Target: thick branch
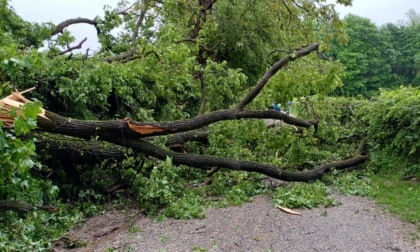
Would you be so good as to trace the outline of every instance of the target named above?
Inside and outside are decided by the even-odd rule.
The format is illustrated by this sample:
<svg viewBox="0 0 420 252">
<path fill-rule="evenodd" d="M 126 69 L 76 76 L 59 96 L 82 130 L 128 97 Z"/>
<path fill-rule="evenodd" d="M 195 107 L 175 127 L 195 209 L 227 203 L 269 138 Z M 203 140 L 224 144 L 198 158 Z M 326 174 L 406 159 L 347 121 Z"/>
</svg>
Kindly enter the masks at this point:
<svg viewBox="0 0 420 252">
<path fill-rule="evenodd" d="M 140 15 L 136 23 L 136 25 L 131 38 L 131 45 L 132 49 L 134 46 L 135 48 L 136 42 L 141 24 L 142 24 L 145 17 L 146 11 L 147 13 L 148 4 L 149 0 L 143 0 L 143 4 Z"/>
<path fill-rule="evenodd" d="M 292 172 L 280 169 L 273 165 L 257 163 L 259 162 L 234 160 L 227 158 L 190 154 L 183 154 L 164 150 L 142 139 L 128 138 L 124 138 L 123 133 L 120 137 L 116 136 L 112 137 L 107 135 L 106 140 L 115 144 L 131 148 L 135 150 L 162 160 L 166 159 L 166 157 L 171 157 L 175 164 L 181 164 L 201 169 L 206 169 L 212 167 L 222 167 L 233 170 L 239 170 L 264 174 L 271 177 L 287 181 L 309 181 L 318 179 L 323 177 L 325 173 L 330 172 L 333 168 L 338 169 L 343 169 L 357 165 L 366 161 L 369 157 L 362 155 L 334 163 L 323 165 L 315 169 L 310 171 Z M 81 135 L 87 129 L 80 128 L 77 132 L 72 131 L 67 133 L 72 135 L 76 134 Z"/>
<path fill-rule="evenodd" d="M 291 55 L 286 55 L 272 66 L 264 75 L 258 82 L 254 89 L 238 104 L 237 109 L 242 110 L 259 94 L 270 79 L 274 75 L 283 67 L 289 62 L 295 60 L 299 58 L 307 55 L 313 51 L 317 50 L 320 44 L 314 43 L 302 48 L 295 53 Z"/>
<path fill-rule="evenodd" d="M 249 161 L 231 160 L 233 159 L 211 156 L 177 153 L 164 150 L 143 140 L 138 140 L 130 139 L 124 143 L 132 148 L 159 159 L 163 160 L 170 156 L 175 164 L 180 164 L 201 169 L 206 169 L 210 167 L 222 167 L 233 170 L 237 170 L 260 173 L 274 178 L 286 181 L 300 181 L 305 182 L 322 178 L 324 174 L 334 169 L 340 170 L 360 164 L 368 160 L 368 156 L 358 156 L 338 162 L 323 165 L 313 170 L 309 171 L 293 172 L 280 169 L 273 165 L 263 164 L 257 162 Z M 116 141 L 121 141 L 121 139 L 116 139 Z"/>
<path fill-rule="evenodd" d="M 61 163 L 74 164 L 78 163 L 91 164 L 95 164 L 107 159 L 121 160 L 126 157 L 127 149 L 120 146 L 93 140 L 87 141 L 84 139 L 48 134 L 36 134 L 36 148 L 45 150 L 51 155 L 51 159 L 56 160 L 60 160 Z"/>
<path fill-rule="evenodd" d="M 280 169 L 274 165 L 262 164 L 257 162 L 249 161 L 234 160 L 226 158 L 211 156 L 178 153 L 164 150 L 144 140 L 140 139 L 117 137 L 106 139 L 115 144 L 128 147 L 134 150 L 154 157 L 163 160 L 170 156 L 175 164 L 180 164 L 201 169 L 207 169 L 211 167 L 221 167 L 233 170 L 238 170 L 251 172 L 255 172 L 286 181 L 300 181 L 305 182 L 322 178 L 324 174 L 334 169 L 343 169 L 355 166 L 366 161 L 368 157 L 364 155 L 360 155 L 341 161 L 329 164 L 322 165 L 310 171 L 301 171 L 293 172 Z"/>
<path fill-rule="evenodd" d="M 280 169 L 273 165 L 257 163 L 259 162 L 234 160 L 227 158 L 190 154 L 183 154 L 164 150 L 142 139 L 126 138 L 125 138 L 123 133 L 119 136 L 104 135 L 105 140 L 121 146 L 128 147 L 145 154 L 163 160 L 170 156 L 175 164 L 181 164 L 201 169 L 206 169 L 210 167 L 222 167 L 233 170 L 239 170 L 264 174 L 271 177 L 287 181 L 308 181 L 318 179 L 324 176 L 325 173 L 331 171 L 333 168 L 338 169 L 344 169 L 362 163 L 368 159 L 368 156 L 361 155 L 342 161 L 330 164 L 323 165 L 311 171 L 293 172 Z M 65 132 L 70 135 L 85 135 L 86 127 L 82 127 L 75 131 Z M 59 133 L 63 134 L 62 128 L 57 128 L 58 132 Z"/>
<path fill-rule="evenodd" d="M 221 110 L 190 119 L 176 121 L 156 123 L 148 123 L 134 122 L 127 118 L 123 120 L 115 121 L 89 121 L 72 119 L 66 118 L 51 112 L 45 110 L 45 117 L 38 117 L 38 128 L 44 131 L 78 137 L 88 139 L 92 137 L 98 137 L 103 140 L 110 141 L 108 140 L 118 137 L 123 138 L 143 138 L 148 136 L 165 135 L 188 131 L 198 129 L 216 122 L 227 120 L 232 120 L 246 118 L 255 118 L 264 119 L 269 118 L 281 120 L 289 124 L 302 127 L 306 127 L 317 126 L 318 121 L 309 121 L 295 118 L 284 113 L 273 111 L 249 111 L 227 110 Z"/>
<path fill-rule="evenodd" d="M 130 131 L 129 122 L 120 121 L 110 122 L 89 122 L 77 120 L 68 120 L 50 112 L 46 112 L 45 116 L 55 122 L 39 117 L 39 125 L 40 129 L 63 134 L 88 138 L 93 136 L 97 136 L 112 143 L 130 148 L 159 159 L 164 159 L 168 156 L 172 158 L 173 162 L 177 164 L 181 164 L 202 169 L 206 169 L 209 167 L 222 167 L 233 170 L 240 170 L 260 173 L 275 178 L 287 181 L 308 181 L 321 178 L 324 174 L 332 169 L 342 169 L 356 165 L 367 160 L 368 156 L 358 156 L 340 162 L 324 165 L 310 171 L 294 172 L 278 169 L 276 166 L 249 161 L 241 161 L 218 157 L 189 154 L 183 154 L 164 150 L 141 139 L 135 139 L 136 131 Z M 288 120 L 293 120 L 285 114 L 273 111 L 259 111 L 258 116 L 270 115 L 274 113 Z M 233 109 L 232 111 L 219 111 L 222 112 L 231 112 L 235 115 L 254 117 L 255 111 L 241 111 L 237 115 Z M 209 115 L 203 115 L 202 119 Z M 178 128 L 172 128 L 174 132 Z M 224 116 L 233 115 L 229 113 Z M 172 124 L 175 122 L 170 122 L 166 124 Z"/>
<path fill-rule="evenodd" d="M 59 33 L 63 33 L 64 29 L 69 26 L 75 24 L 84 23 L 92 25 L 96 28 L 98 36 L 101 32 L 96 21 L 90 19 L 84 18 L 76 18 L 74 19 L 70 19 L 62 22 L 55 27 L 51 34 L 52 36 L 57 34 Z"/>
<path fill-rule="evenodd" d="M 20 213 L 21 214 L 25 213 L 32 210 L 39 210 L 50 211 L 54 212 L 60 210 L 56 207 L 52 206 L 34 206 L 22 201 L 12 201 L 0 200 L 0 212 L 4 211 L 8 211 L 8 210 Z"/>
</svg>

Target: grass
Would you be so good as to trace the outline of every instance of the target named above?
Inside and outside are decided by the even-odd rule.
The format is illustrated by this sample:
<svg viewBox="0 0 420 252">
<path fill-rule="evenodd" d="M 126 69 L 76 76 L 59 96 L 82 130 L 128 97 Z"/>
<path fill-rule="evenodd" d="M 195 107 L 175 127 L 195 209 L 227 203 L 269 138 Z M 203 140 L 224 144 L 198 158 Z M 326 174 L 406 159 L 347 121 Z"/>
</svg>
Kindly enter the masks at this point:
<svg viewBox="0 0 420 252">
<path fill-rule="evenodd" d="M 373 187 L 372 195 L 378 203 L 385 206 L 390 212 L 399 216 L 403 220 L 414 223 L 420 226 L 420 184 L 418 180 L 414 181 L 402 181 L 400 177 L 387 175 L 376 175 L 372 177 Z"/>
</svg>

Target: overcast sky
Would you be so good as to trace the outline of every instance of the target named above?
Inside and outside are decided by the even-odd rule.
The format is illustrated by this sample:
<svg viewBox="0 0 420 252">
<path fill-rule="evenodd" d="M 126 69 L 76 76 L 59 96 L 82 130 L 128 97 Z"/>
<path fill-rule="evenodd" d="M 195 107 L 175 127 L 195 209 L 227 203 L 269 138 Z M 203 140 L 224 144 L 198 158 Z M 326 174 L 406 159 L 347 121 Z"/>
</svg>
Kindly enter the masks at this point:
<svg viewBox="0 0 420 252">
<path fill-rule="evenodd" d="M 33 22 L 52 22 L 56 24 L 67 19 L 79 17 L 92 18 L 98 15 L 102 15 L 104 5 L 116 6 L 117 0 L 38 0 L 10 0 L 11 4 L 19 15 L 25 20 Z M 368 18 L 377 25 L 382 25 L 386 23 L 397 23 L 398 20 L 405 19 L 405 14 L 409 9 L 413 9 L 420 14 L 420 0 L 353 0 L 353 6 L 349 7 L 338 6 L 337 9 L 342 16 L 351 13 Z M 76 36 L 77 43 L 87 36 L 89 40 L 84 44 L 83 48 L 89 48 L 96 49 L 97 45 L 96 31 L 93 26 L 81 24 L 71 26 L 69 30 Z"/>
<path fill-rule="evenodd" d="M 398 20 L 406 19 L 406 12 L 410 9 L 414 9 L 418 13 L 420 13 L 420 0 L 353 0 L 353 5 L 349 7 L 339 6 L 336 8 L 343 16 L 349 13 L 368 18 L 374 23 L 379 26 L 388 23 L 397 23 Z"/>
</svg>

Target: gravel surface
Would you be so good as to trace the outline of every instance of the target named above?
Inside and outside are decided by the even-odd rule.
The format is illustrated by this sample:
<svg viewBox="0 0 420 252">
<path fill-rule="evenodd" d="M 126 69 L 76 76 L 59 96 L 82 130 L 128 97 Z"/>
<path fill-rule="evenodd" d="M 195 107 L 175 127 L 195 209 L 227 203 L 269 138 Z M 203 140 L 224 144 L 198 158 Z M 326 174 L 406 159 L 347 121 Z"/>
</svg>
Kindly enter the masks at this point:
<svg viewBox="0 0 420 252">
<path fill-rule="evenodd" d="M 73 239 L 79 238 L 87 242 L 88 246 L 79 249 L 67 250 L 57 247 L 53 251 L 104 251 L 108 248 L 120 251 L 292 251 L 420 251 L 420 240 L 413 237 L 420 236 L 415 225 L 401 221 L 384 212 L 372 201 L 361 197 L 334 195 L 341 204 L 330 208 L 318 208 L 310 210 L 297 210 L 303 216 L 291 215 L 274 208 L 270 200 L 264 196 L 256 196 L 252 202 L 239 207 L 215 208 L 206 210 L 206 218 L 190 220 L 169 220 L 162 222 L 157 222 L 133 212 L 124 214 L 118 211 L 112 211 L 100 216 L 95 217 L 86 222 L 83 227 L 72 231 L 70 235 Z M 129 233 L 129 228 L 133 225 L 137 227 Z"/>
</svg>

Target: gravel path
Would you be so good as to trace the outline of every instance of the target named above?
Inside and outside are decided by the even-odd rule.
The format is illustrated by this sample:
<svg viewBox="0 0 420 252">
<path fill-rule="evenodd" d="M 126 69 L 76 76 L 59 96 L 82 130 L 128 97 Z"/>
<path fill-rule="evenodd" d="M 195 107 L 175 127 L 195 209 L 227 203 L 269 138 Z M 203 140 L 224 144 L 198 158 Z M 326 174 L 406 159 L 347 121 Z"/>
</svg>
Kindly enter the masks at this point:
<svg viewBox="0 0 420 252">
<path fill-rule="evenodd" d="M 275 208 L 267 197 L 263 196 L 255 197 L 253 202 L 239 207 L 215 208 L 206 210 L 206 219 L 182 220 L 169 220 L 162 222 L 155 222 L 140 215 L 136 220 L 129 221 L 126 214 L 115 211 L 91 219 L 81 228 L 72 232 L 71 237 L 80 237 L 88 242 L 88 246 L 80 249 L 76 249 L 71 251 L 103 251 L 108 248 L 120 251 L 291 251 L 420 251 L 420 239 L 414 241 L 414 237 L 419 235 L 415 225 L 401 221 L 384 212 L 373 202 L 365 198 L 334 195 L 342 204 L 338 206 L 327 208 L 318 208 L 311 210 L 298 210 L 303 216 L 298 216 L 287 214 Z M 128 232 L 129 227 L 133 224 L 138 227 L 136 232 Z M 54 251 L 69 251 L 57 248 Z"/>
</svg>

